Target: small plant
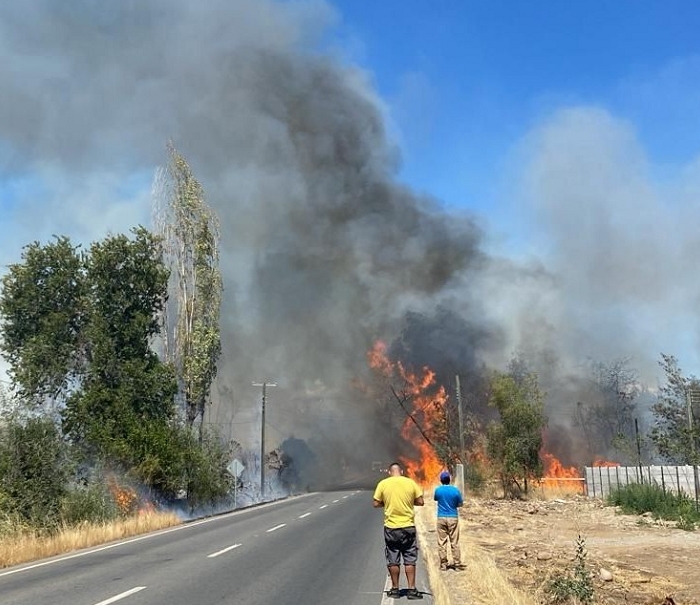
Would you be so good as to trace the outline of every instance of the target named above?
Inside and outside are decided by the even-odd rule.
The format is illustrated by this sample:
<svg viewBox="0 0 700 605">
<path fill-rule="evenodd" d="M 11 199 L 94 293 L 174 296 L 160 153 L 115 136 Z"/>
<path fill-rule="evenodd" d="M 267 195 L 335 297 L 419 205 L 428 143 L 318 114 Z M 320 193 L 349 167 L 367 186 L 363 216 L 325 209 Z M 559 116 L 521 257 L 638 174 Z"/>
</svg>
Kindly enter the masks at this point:
<svg viewBox="0 0 700 605">
<path fill-rule="evenodd" d="M 579 535 L 576 542 L 576 552 L 574 562 L 573 569 L 566 573 L 555 576 L 550 582 L 547 591 L 552 597 L 552 603 L 558 604 L 563 603 L 569 603 L 573 599 L 582 604 L 589 604 L 593 603 L 594 590 L 593 587 L 592 575 L 587 566 L 586 560 L 587 554 L 585 546 L 585 539 Z"/>
<path fill-rule="evenodd" d="M 69 490 L 62 502 L 62 520 L 67 525 L 78 525 L 82 523 L 105 523 L 116 519 L 120 512 L 116 502 L 105 485 L 100 482 L 86 486 L 82 486 Z"/>
<path fill-rule="evenodd" d="M 660 486 L 655 484 L 636 484 L 632 483 L 611 492 L 608 498 L 608 504 L 620 507 L 621 511 L 626 514 L 638 514 L 651 513 L 654 518 L 676 521 L 680 528 L 690 531 L 694 530 L 700 522 L 700 514 L 696 509 L 695 502 L 685 493 L 676 494 L 665 490 Z"/>
<path fill-rule="evenodd" d="M 677 528 L 687 531 L 694 531 L 696 528 L 696 520 L 692 516 L 688 515 L 680 514 L 677 520 Z"/>
<path fill-rule="evenodd" d="M 475 465 L 470 464 L 465 467 L 464 475 L 465 481 L 470 491 L 479 493 L 486 486 L 486 478 L 482 469 Z"/>
</svg>

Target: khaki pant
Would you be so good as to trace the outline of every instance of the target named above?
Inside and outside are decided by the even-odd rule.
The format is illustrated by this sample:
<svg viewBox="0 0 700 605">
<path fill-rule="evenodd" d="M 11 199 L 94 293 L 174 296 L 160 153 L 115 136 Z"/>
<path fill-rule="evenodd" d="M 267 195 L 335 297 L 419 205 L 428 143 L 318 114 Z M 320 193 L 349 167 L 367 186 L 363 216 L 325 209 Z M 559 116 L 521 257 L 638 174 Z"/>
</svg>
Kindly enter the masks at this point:
<svg viewBox="0 0 700 605">
<path fill-rule="evenodd" d="M 448 564 L 447 551 L 449 542 L 451 546 L 452 558 L 452 563 L 456 566 L 461 565 L 461 556 L 459 544 L 459 522 L 458 518 L 440 517 L 437 520 L 438 552 L 441 566 Z"/>
</svg>

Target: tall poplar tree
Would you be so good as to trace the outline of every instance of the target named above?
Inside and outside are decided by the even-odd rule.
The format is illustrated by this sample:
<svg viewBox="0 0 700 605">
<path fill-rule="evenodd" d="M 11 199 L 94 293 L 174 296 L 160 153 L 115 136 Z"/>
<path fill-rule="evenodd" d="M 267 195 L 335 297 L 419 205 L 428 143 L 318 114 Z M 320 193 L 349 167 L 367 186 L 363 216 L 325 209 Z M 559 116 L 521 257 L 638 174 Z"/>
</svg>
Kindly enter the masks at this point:
<svg viewBox="0 0 700 605">
<path fill-rule="evenodd" d="M 154 215 L 155 229 L 163 239 L 164 261 L 170 271 L 169 300 L 162 316 L 165 358 L 173 364 L 176 370 L 179 388 L 179 398 L 184 407 L 186 423 L 191 427 L 198 421 L 201 440 L 205 409 L 210 397 L 211 386 L 216 376 L 218 360 L 221 352 L 220 327 L 220 314 L 222 282 L 219 266 L 219 224 L 216 215 L 206 202 L 203 188 L 183 156 L 169 143 L 167 165 L 157 174 L 154 190 Z"/>
</svg>

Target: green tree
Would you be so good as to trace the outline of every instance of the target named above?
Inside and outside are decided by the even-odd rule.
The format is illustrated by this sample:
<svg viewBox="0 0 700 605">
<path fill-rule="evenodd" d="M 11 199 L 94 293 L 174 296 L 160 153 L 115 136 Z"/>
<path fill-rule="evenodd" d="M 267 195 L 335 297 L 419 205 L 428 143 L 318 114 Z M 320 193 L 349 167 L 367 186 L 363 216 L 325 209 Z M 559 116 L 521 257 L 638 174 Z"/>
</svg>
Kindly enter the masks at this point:
<svg viewBox="0 0 700 605">
<path fill-rule="evenodd" d="M 696 377 L 684 375 L 675 356 L 662 354 L 660 364 L 665 374 L 665 383 L 661 385 L 656 403 L 652 407 L 654 422 L 651 433 L 651 439 L 661 456 L 672 464 L 698 464 L 698 442 L 700 435 L 700 429 L 696 420 L 700 402 L 697 397 L 691 397 L 692 402 L 689 419 L 688 396 L 700 391 L 700 382 Z"/>
<path fill-rule="evenodd" d="M 527 492 L 529 480 L 542 478 L 542 464 L 539 454 L 542 444 L 542 433 L 547 421 L 543 412 L 543 395 L 539 389 L 537 375 L 533 373 L 515 374 L 495 373 L 491 379 L 489 403 L 499 411 L 500 421 L 491 423 L 487 428 L 487 449 L 490 459 L 497 464 L 505 495 L 514 485 L 520 490 L 520 482 L 524 483 L 522 489 Z"/>
<path fill-rule="evenodd" d="M 217 364 L 221 351 L 219 318 L 221 302 L 222 282 L 219 266 L 219 230 L 218 219 L 205 200 L 204 190 L 185 159 L 173 146 L 168 145 L 169 159 L 166 168 L 159 173 L 154 201 L 157 229 L 164 242 L 164 259 L 171 273 L 169 305 L 162 315 L 165 357 L 176 369 L 181 397 L 184 401 L 186 423 L 191 427 L 199 420 L 199 433 L 202 440 L 203 421 L 212 383 L 217 374 Z"/>
<path fill-rule="evenodd" d="M 174 415 L 174 396 L 176 386 L 172 369 L 162 363 L 151 349 L 150 343 L 160 330 L 158 318 L 165 302 L 168 273 L 163 264 L 158 238 L 142 228 L 135 228 L 131 238 L 124 235 L 112 236 L 93 244 L 87 252 L 81 252 L 65 237 L 43 246 L 35 242 L 24 249 L 22 263 L 12 265 L 4 278 L 0 304 L 3 355 L 10 365 L 10 377 L 25 416 L 42 404 L 50 401 L 61 415 L 65 433 L 84 455 L 118 464 L 126 469 L 138 467 L 145 452 L 135 447 L 135 440 L 146 423 L 169 423 Z"/>
<path fill-rule="evenodd" d="M 0 302 L 3 354 L 10 364 L 10 374 L 19 405 L 18 418 L 34 418 L 37 407 L 48 401 L 55 404 L 53 418 L 62 420 L 63 433 L 83 460 L 118 469 L 166 498 L 173 498 L 186 488 L 194 501 L 221 498 L 230 484 L 225 468 L 229 460 L 219 445 L 203 434 L 193 440 L 191 427 L 181 425 L 175 404 L 177 384 L 173 366 L 160 360 L 151 345 L 159 336 L 166 301 L 169 273 L 164 264 L 160 238 L 139 227 L 130 236 L 114 235 L 92 244 L 85 253 L 72 246 L 66 237 L 44 246 L 33 244 L 24 249 L 23 262 L 12 266 L 4 279 Z M 11 478 L 14 466 L 6 464 L 7 476 Z M 207 355 L 196 348 L 190 350 L 193 355 Z M 4 491 L 0 500 L 9 500 Z"/>
<path fill-rule="evenodd" d="M 83 306 L 85 293 L 84 255 L 64 237 L 60 237 L 42 247 L 37 241 L 23 248 L 22 263 L 11 265 L 2 280 L 2 295 L 0 299 L 0 351 L 9 365 L 9 375 L 19 397 L 26 405 L 34 408 L 49 403 L 59 407 L 79 382 L 84 358 L 81 354 L 81 338 L 84 316 Z"/>
<path fill-rule="evenodd" d="M 149 345 L 161 328 L 157 317 L 164 307 L 168 273 L 162 262 L 158 239 L 142 227 L 133 230 L 133 239 L 123 235 L 112 236 L 92 245 L 85 261 L 85 279 L 88 295 L 82 333 L 83 355 L 85 362 L 81 385 L 67 400 L 63 415 L 65 429 L 72 440 L 90 451 L 128 468 L 137 467 L 150 453 L 143 449 L 141 435 L 144 430 L 158 431 L 154 424 L 166 425 L 174 416 L 174 398 L 176 387 L 172 369 L 160 361 Z M 150 484 L 158 489 L 161 484 Z"/>
</svg>

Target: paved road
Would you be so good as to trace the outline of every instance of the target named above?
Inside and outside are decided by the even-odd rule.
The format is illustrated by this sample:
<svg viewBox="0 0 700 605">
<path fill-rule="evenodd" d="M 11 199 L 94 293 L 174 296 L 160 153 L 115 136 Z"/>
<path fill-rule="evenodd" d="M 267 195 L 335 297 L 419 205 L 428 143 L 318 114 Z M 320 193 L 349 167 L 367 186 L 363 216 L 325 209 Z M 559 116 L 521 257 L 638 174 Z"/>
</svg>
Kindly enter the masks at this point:
<svg viewBox="0 0 700 605">
<path fill-rule="evenodd" d="M 316 493 L 193 523 L 183 526 L 58 558 L 0 571 L 0 603 L 8 605 L 203 605 L 226 604 L 247 605 L 317 605 L 340 602 L 344 605 L 379 605 L 384 602 L 392 603 L 385 596 L 387 576 L 383 558 L 382 513 L 371 506 L 371 491 Z M 427 592 L 428 586 L 422 564 L 419 564 L 418 588 Z M 423 603 L 432 602 L 427 593 Z"/>
</svg>

